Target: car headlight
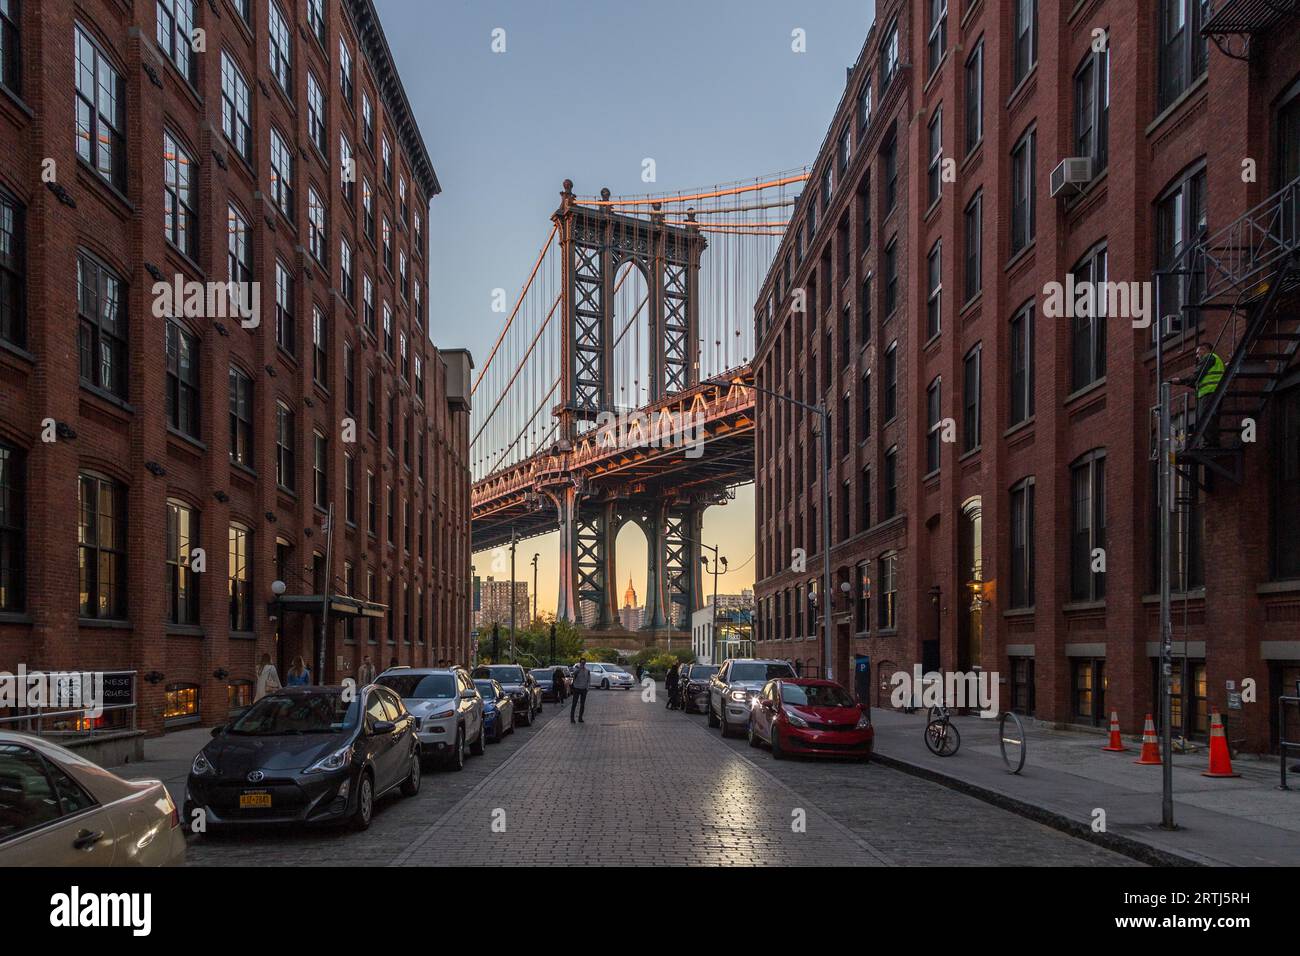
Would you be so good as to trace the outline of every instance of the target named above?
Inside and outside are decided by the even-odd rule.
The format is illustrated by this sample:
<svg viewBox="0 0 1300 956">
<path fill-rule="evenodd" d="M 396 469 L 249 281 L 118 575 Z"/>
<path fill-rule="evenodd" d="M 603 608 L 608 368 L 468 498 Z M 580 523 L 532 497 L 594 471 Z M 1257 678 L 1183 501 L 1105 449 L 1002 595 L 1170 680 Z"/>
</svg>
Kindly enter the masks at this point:
<svg viewBox="0 0 1300 956">
<path fill-rule="evenodd" d="M 857 721 L 856 729 L 865 729 L 870 727 L 871 723 L 869 715 L 865 712 L 863 712 L 860 717 L 858 723 Z"/>
<path fill-rule="evenodd" d="M 202 750 L 195 757 L 192 763 L 191 773 L 197 776 L 212 775 L 217 775 L 217 768 L 210 762 Z"/>
<path fill-rule="evenodd" d="M 747 692 L 740 690 L 736 690 L 731 692 L 730 693 L 731 699 L 738 702 L 743 702 L 747 700 L 748 696 Z"/>
<path fill-rule="evenodd" d="M 433 713 L 428 719 L 435 720 L 448 718 L 453 716 L 455 712 L 455 708 L 450 708 Z"/>
<path fill-rule="evenodd" d="M 787 707 L 783 709 L 788 721 L 792 726 L 806 728 L 808 725 L 804 719 L 796 714 L 793 710 Z"/>
<path fill-rule="evenodd" d="M 317 761 L 307 768 L 303 773 L 332 772 L 343 769 L 348 765 L 353 745 L 349 744 Z"/>
</svg>

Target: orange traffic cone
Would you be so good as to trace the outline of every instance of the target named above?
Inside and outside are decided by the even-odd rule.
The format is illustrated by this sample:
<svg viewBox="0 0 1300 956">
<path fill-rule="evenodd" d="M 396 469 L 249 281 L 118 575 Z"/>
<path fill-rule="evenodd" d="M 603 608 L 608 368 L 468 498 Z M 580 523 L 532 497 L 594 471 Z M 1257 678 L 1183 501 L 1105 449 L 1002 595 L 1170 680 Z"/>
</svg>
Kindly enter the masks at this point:
<svg viewBox="0 0 1300 956">
<path fill-rule="evenodd" d="M 1232 768 L 1229 749 L 1221 716 L 1219 713 L 1212 713 L 1209 760 L 1209 770 L 1203 771 L 1203 775 L 1209 777 L 1240 777 L 1239 773 L 1234 772 Z"/>
<path fill-rule="evenodd" d="M 1158 765 L 1162 763 L 1152 715 L 1148 713 L 1145 718 L 1142 749 L 1139 759 L 1134 762 L 1141 765 Z"/>
<path fill-rule="evenodd" d="M 1110 719 L 1109 744 L 1101 749 L 1107 752 L 1127 752 L 1129 748 L 1123 745 L 1121 737 L 1118 716 L 1116 711 L 1112 710 Z"/>
</svg>

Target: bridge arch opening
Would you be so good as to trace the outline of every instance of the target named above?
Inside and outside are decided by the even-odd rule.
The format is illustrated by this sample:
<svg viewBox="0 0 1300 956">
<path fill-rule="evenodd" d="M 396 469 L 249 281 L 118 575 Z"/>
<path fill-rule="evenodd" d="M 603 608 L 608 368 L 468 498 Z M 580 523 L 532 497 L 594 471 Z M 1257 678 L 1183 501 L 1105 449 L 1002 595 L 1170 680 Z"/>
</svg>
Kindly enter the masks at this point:
<svg viewBox="0 0 1300 956">
<path fill-rule="evenodd" d="M 644 528 L 636 518 L 628 517 L 623 520 L 617 531 L 615 539 L 615 562 L 616 574 L 614 583 L 616 623 L 629 630 L 638 630 L 645 622 L 646 609 L 650 607 L 649 592 L 650 587 L 648 558 L 649 552 L 649 539 Z"/>
<path fill-rule="evenodd" d="M 616 412 L 640 408 L 651 400 L 652 387 L 654 343 L 651 336 L 650 283 L 644 265 L 635 258 L 625 258 L 614 266 L 613 293 L 611 307 L 613 346 L 611 358 L 612 399 Z"/>
</svg>

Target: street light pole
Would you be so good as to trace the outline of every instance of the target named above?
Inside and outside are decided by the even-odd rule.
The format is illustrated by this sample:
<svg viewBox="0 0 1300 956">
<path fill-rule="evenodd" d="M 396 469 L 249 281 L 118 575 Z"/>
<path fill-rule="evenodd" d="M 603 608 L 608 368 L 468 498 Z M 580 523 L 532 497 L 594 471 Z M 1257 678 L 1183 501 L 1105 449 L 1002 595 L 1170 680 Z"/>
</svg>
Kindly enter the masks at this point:
<svg viewBox="0 0 1300 956">
<path fill-rule="evenodd" d="M 515 663 L 516 657 L 516 644 L 515 639 L 517 602 L 515 588 L 515 562 L 517 537 L 515 530 L 512 526 L 510 543 L 511 563 L 510 618 L 511 623 L 510 646 L 511 663 Z"/>
<path fill-rule="evenodd" d="M 532 618 L 534 622 L 537 620 L 537 590 L 539 553 L 535 553 L 532 559 L 533 573 L 533 605 Z"/>
<path fill-rule="evenodd" d="M 712 573 L 713 577 L 713 598 L 711 611 L 710 632 L 710 657 L 713 657 L 712 649 L 717 645 L 718 591 L 718 578 L 720 571 L 720 567 L 727 567 L 727 561 L 726 556 L 720 556 L 718 547 L 707 545 L 702 542 L 696 541 L 699 546 L 712 551 L 714 556 Z M 701 560 L 708 574 L 708 558 L 701 555 Z"/>
<path fill-rule="evenodd" d="M 822 507 L 823 540 L 822 544 L 823 564 L 822 604 L 823 630 L 823 658 L 826 679 L 833 680 L 833 646 L 831 615 L 831 576 L 830 541 L 831 525 L 830 516 L 831 496 L 829 484 L 831 461 L 829 426 L 830 428 L 830 411 L 823 401 L 813 405 L 753 383 L 737 383 L 744 387 L 794 405 L 817 415 L 820 419 Z M 702 384 L 727 385 L 733 384 L 723 380 L 711 379 Z"/>
</svg>

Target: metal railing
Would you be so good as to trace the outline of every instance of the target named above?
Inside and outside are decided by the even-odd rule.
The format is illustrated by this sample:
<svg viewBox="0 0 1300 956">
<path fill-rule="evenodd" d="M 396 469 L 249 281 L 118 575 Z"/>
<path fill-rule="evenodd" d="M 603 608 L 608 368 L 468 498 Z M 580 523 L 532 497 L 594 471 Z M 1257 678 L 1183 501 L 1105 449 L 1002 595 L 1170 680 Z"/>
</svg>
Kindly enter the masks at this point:
<svg viewBox="0 0 1300 956">
<path fill-rule="evenodd" d="M 1280 789 L 1286 790 L 1290 789 L 1287 782 L 1288 776 L 1287 759 L 1289 750 L 1300 753 L 1300 740 L 1288 741 L 1286 737 L 1286 722 L 1287 704 L 1293 704 L 1300 708 L 1300 696 L 1282 696 L 1277 699 L 1279 703 L 1278 718 L 1278 746 L 1280 765 Z"/>
<path fill-rule="evenodd" d="M 1300 176 L 1224 227 L 1192 244 L 1182 258 L 1183 262 L 1173 270 L 1204 277 L 1200 298 L 1203 304 L 1233 290 L 1240 290 L 1300 247 Z"/>
</svg>

